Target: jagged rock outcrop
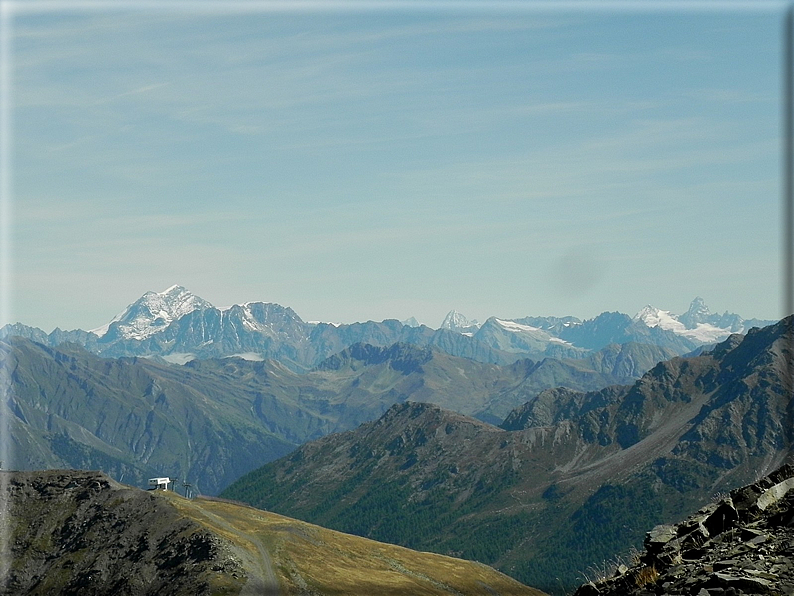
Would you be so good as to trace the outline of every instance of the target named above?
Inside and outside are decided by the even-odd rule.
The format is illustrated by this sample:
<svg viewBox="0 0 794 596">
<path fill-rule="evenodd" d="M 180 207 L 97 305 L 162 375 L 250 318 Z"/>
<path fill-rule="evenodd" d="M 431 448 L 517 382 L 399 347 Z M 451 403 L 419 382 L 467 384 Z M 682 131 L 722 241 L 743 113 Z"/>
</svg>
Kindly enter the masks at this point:
<svg viewBox="0 0 794 596">
<path fill-rule="evenodd" d="M 575 592 L 575 596 L 652 596 L 667 595 L 724 596 L 746 594 L 794 594 L 794 466 L 787 464 L 755 483 L 732 491 L 729 495 L 706 506 L 679 524 L 657 526 L 646 534 L 644 553 L 638 555 L 633 567 L 617 566 L 614 577 L 584 584 Z"/>
</svg>

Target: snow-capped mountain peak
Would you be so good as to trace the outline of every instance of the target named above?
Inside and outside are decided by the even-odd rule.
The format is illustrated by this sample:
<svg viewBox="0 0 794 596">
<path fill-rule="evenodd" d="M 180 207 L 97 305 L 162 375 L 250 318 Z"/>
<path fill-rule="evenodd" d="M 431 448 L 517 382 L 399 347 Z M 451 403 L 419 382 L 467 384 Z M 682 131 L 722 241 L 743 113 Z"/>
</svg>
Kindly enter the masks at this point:
<svg viewBox="0 0 794 596">
<path fill-rule="evenodd" d="M 402 325 L 407 326 L 414 328 L 420 327 L 421 325 L 417 320 L 414 316 L 402 321 L 401 322 Z"/>
<path fill-rule="evenodd" d="M 479 328 L 479 324 L 477 320 L 470 320 L 456 310 L 451 310 L 446 316 L 440 328 L 459 332 L 472 331 Z"/>
<path fill-rule="evenodd" d="M 114 327 L 118 335 L 124 338 L 141 340 L 164 329 L 173 321 L 195 310 L 201 309 L 212 308 L 212 304 L 193 294 L 183 287 L 178 285 L 174 285 L 160 293 L 149 291 L 119 314 L 110 323 L 90 331 L 102 338 Z"/>
<path fill-rule="evenodd" d="M 691 303 L 688 311 L 679 317 L 679 320 L 689 329 L 693 329 L 700 323 L 708 323 L 712 316 L 712 314 L 702 298 L 698 296 Z"/>
<path fill-rule="evenodd" d="M 639 321 L 650 327 L 657 327 L 664 330 L 670 331 L 699 343 L 713 343 L 724 340 L 732 333 L 732 329 L 714 324 L 714 317 L 710 312 L 703 299 L 698 296 L 691 302 L 688 312 L 680 316 L 648 305 L 633 317 L 633 321 Z"/>
<path fill-rule="evenodd" d="M 668 311 L 662 310 L 651 305 L 647 305 L 633 317 L 633 321 L 638 321 L 643 323 L 649 327 L 659 327 L 663 329 L 674 331 L 685 326 L 678 321 L 677 316 Z"/>
<path fill-rule="evenodd" d="M 698 313 L 706 314 L 710 314 L 709 308 L 706 305 L 704 300 L 700 296 L 696 296 L 693 300 L 690 305 L 688 312 L 693 313 L 697 312 Z"/>
</svg>

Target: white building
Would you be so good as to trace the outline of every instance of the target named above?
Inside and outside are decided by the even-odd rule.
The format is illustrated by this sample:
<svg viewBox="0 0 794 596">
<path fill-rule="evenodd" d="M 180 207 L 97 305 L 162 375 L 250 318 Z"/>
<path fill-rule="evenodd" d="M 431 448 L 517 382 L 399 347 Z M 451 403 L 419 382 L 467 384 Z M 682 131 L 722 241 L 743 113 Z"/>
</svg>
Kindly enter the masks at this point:
<svg viewBox="0 0 794 596">
<path fill-rule="evenodd" d="M 171 481 L 169 477 L 159 477 L 157 478 L 151 478 L 148 480 L 149 490 L 168 490 L 168 485 Z"/>
</svg>

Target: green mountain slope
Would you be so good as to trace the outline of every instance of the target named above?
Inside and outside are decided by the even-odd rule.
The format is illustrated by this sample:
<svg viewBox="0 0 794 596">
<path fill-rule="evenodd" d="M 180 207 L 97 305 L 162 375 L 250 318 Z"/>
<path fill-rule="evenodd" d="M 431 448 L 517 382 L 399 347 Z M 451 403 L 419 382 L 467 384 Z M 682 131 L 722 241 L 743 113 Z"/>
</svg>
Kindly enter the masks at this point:
<svg viewBox="0 0 794 596">
<path fill-rule="evenodd" d="M 381 540 L 487 562 L 524 582 L 551 592 L 576 585 L 578 572 L 640 542 L 646 528 L 684 515 L 715 493 L 738 486 L 779 465 L 791 443 L 791 318 L 774 326 L 730 338 L 708 354 L 660 363 L 631 386 L 615 386 L 587 394 L 561 388 L 540 393 L 509 417 L 502 429 L 426 404 L 397 404 L 376 422 L 304 445 L 292 454 L 243 477 L 222 495 L 306 520 Z"/>
<path fill-rule="evenodd" d="M 81 469 L 102 469 L 116 477 L 141 485 L 151 476 L 168 476 L 191 480 L 199 490 L 212 492 L 255 466 L 255 462 L 269 461 L 292 450 L 295 444 L 270 431 L 250 414 L 252 399 L 244 392 L 212 376 L 136 359 L 107 360 L 95 357 L 79 349 L 54 349 L 22 340 L 0 344 L 6 366 L 9 401 L 2 405 L 9 428 L 11 447 L 6 467 L 25 469 L 48 467 L 69 467 Z"/>
</svg>

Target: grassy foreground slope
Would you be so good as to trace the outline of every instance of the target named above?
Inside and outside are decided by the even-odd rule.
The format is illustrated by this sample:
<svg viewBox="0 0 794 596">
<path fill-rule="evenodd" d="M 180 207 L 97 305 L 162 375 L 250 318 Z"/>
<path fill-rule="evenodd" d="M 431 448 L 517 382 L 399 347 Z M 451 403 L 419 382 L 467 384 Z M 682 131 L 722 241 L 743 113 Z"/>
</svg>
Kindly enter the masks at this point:
<svg viewBox="0 0 794 596">
<path fill-rule="evenodd" d="M 520 596 L 542 596 L 543 592 L 525 586 L 485 565 L 436 554 L 420 552 L 327 529 L 272 513 L 223 501 L 206 499 L 186 500 L 173 493 L 161 493 L 184 515 L 209 528 L 242 549 L 249 558 L 245 567 L 251 570 L 251 561 L 261 566 L 248 577 L 268 585 L 267 576 L 274 573 L 280 594 L 418 595 L 425 596 L 452 594 Z"/>
<path fill-rule="evenodd" d="M 147 491 L 117 483 L 102 473 L 71 470 L 21 472 L 0 471 L 0 517 L 4 540 L 0 541 L 0 560 L 4 563 L 0 580 L 0 596 L 36 595 L 41 596 L 160 596 L 232 596 L 419 595 L 544 596 L 541 592 L 525 586 L 485 565 L 411 550 L 337 532 L 242 505 L 208 499 L 188 500 L 173 492 Z"/>
</svg>

